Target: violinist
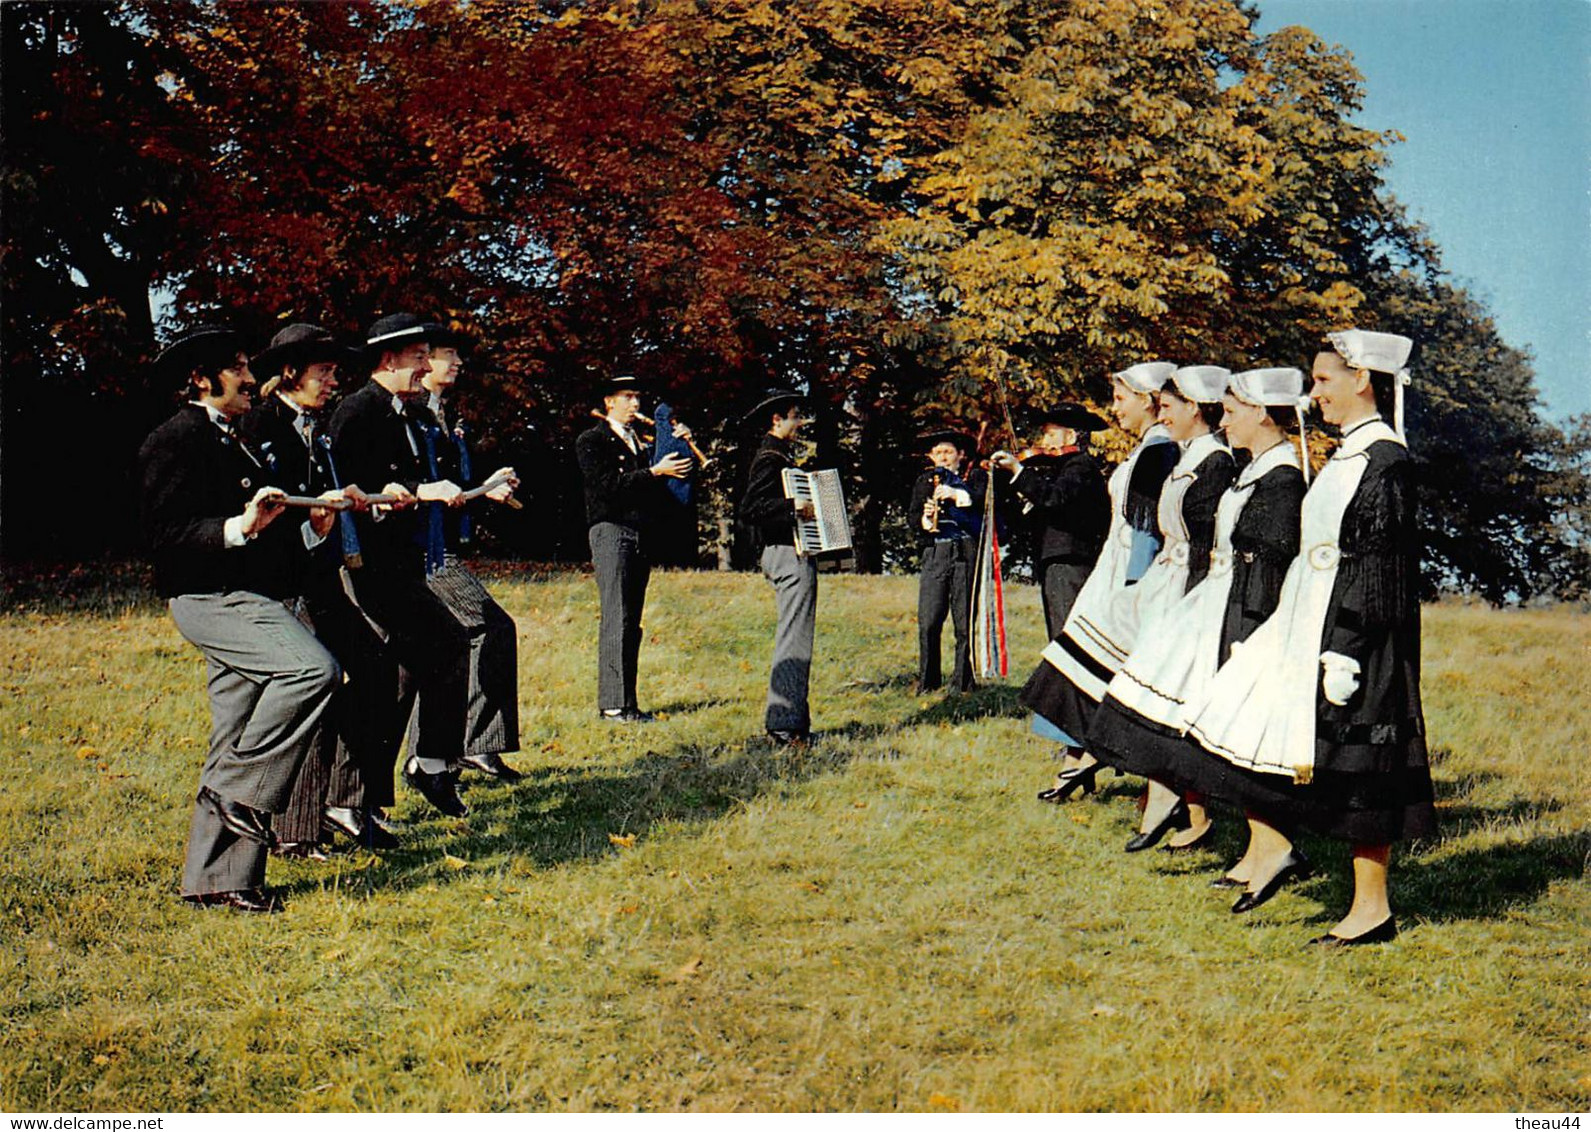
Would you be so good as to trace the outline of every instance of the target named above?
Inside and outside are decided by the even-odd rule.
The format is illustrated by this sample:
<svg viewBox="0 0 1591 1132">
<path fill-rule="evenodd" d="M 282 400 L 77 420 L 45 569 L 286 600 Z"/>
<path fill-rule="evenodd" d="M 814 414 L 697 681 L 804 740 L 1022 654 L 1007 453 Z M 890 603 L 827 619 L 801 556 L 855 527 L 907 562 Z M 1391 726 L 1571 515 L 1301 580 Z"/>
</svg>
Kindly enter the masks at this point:
<svg viewBox="0 0 1591 1132">
<path fill-rule="evenodd" d="M 1021 459 L 1003 451 L 991 457 L 990 465 L 1012 475 L 1011 487 L 1024 503 L 1024 511 L 1032 521 L 1035 572 L 1040 584 L 1048 637 L 1052 640 L 1059 635 L 1072 605 L 1098 555 L 1110 523 L 1110 505 L 1103 474 L 1085 448 L 1087 435 L 1107 427 L 1103 420 L 1080 405 L 1065 402 L 1038 415 L 1039 430 L 1034 448 Z"/>
<path fill-rule="evenodd" d="M 947 613 L 953 624 L 955 647 L 952 686 L 958 693 L 970 690 L 974 684 L 970 654 L 971 583 L 977 540 L 982 528 L 982 504 L 986 483 L 986 472 L 969 466 L 977 448 L 972 436 L 948 428 L 922 437 L 931 465 L 919 475 L 913 487 L 908 513 L 915 527 L 922 550 L 918 608 L 919 658 L 918 691 L 936 691 L 941 685 L 941 637 Z"/>
</svg>

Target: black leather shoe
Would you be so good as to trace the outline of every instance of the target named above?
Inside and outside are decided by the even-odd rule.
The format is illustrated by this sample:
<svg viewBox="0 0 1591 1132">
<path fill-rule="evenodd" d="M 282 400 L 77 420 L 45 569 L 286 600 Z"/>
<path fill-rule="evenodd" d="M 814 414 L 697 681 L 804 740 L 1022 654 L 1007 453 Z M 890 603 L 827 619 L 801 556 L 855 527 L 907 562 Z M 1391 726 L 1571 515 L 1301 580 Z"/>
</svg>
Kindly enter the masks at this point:
<svg viewBox="0 0 1591 1132">
<path fill-rule="evenodd" d="M 273 854 L 281 858 L 325 862 L 330 860 L 329 856 L 318 842 L 309 841 L 280 843 L 272 850 Z"/>
<path fill-rule="evenodd" d="M 1093 794 L 1096 789 L 1096 778 L 1102 764 L 1096 763 L 1083 768 L 1070 768 L 1058 772 L 1056 784 L 1050 788 L 1037 793 L 1038 800 L 1054 804 L 1064 803 L 1072 793 L 1080 789 L 1085 794 Z"/>
<path fill-rule="evenodd" d="M 1186 803 L 1180 800 L 1156 826 L 1131 838 L 1124 847 L 1126 852 L 1136 852 L 1148 849 L 1156 845 L 1171 829 L 1184 829 L 1188 827 L 1190 819 Z"/>
<path fill-rule="evenodd" d="M 1270 900 L 1288 880 L 1308 876 L 1310 869 L 1309 863 L 1302 853 L 1295 849 L 1289 855 L 1285 863 L 1256 891 L 1248 891 L 1239 896 L 1231 910 L 1235 915 L 1253 910 Z"/>
<path fill-rule="evenodd" d="M 809 732 L 792 730 L 776 729 L 768 729 L 766 733 L 769 739 L 777 745 L 791 747 L 801 747 L 810 746 L 811 736 Z"/>
<path fill-rule="evenodd" d="M 1394 918 L 1390 916 L 1378 925 L 1354 937 L 1341 937 L 1330 933 L 1311 939 L 1308 945 L 1332 948 L 1364 945 L 1390 942 L 1398 936 L 1398 929 Z"/>
<path fill-rule="evenodd" d="M 224 826 L 236 835 L 270 847 L 274 845 L 275 839 L 269 825 L 270 815 L 239 802 L 224 798 L 207 786 L 201 788 L 199 797 L 211 806 Z"/>
<path fill-rule="evenodd" d="M 422 770 L 412 758 L 403 770 L 405 780 L 437 809 L 450 816 L 465 817 L 470 810 L 457 793 L 458 772 L 454 769 L 433 774 Z"/>
<path fill-rule="evenodd" d="M 496 753 L 487 753 L 479 755 L 466 755 L 460 762 L 461 768 L 477 771 L 506 783 L 519 782 L 524 776 L 502 760 L 501 756 Z"/>
<path fill-rule="evenodd" d="M 184 900 L 198 908 L 225 908 L 242 913 L 253 914 L 270 914 L 280 912 L 282 907 L 274 898 L 257 889 L 228 892 L 207 893 L 184 896 Z"/>
<path fill-rule="evenodd" d="M 400 841 L 392 832 L 369 815 L 349 808 L 328 806 L 323 813 L 323 830 L 330 835 L 341 833 L 356 843 L 373 850 L 394 849 L 400 847 Z"/>
<path fill-rule="evenodd" d="M 599 713 L 601 719 L 610 723 L 651 723 L 656 719 L 652 713 L 641 711 L 636 708 L 626 708 L 618 711 L 612 711 L 604 710 Z"/>
</svg>

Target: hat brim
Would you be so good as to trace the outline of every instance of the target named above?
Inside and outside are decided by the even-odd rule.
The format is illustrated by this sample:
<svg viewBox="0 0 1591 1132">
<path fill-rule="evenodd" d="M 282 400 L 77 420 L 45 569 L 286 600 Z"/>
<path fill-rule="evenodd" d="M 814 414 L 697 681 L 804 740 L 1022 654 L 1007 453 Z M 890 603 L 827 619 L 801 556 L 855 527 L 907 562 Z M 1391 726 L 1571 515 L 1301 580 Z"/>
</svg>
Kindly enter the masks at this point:
<svg viewBox="0 0 1591 1132">
<path fill-rule="evenodd" d="M 244 353 L 243 338 L 238 332 L 229 328 L 212 328 L 193 332 L 177 339 L 156 355 L 153 365 L 157 373 L 186 378 L 192 370 L 229 353 L 233 354 Z"/>
<path fill-rule="evenodd" d="M 415 326 L 383 335 L 376 339 L 367 339 L 362 348 L 362 353 L 367 357 L 379 357 L 382 353 L 400 349 L 417 342 L 432 343 L 432 329 L 427 326 Z"/>
<path fill-rule="evenodd" d="M 971 434 L 957 430 L 947 429 L 928 433 L 919 437 L 917 443 L 926 452 L 941 443 L 951 443 L 965 454 L 975 454 L 977 450 L 977 442 Z"/>
<path fill-rule="evenodd" d="M 747 412 L 743 419 L 748 424 L 765 424 L 767 416 L 782 406 L 789 405 L 811 409 L 810 399 L 804 395 L 794 392 L 765 398 Z"/>
<path fill-rule="evenodd" d="M 340 366 L 357 364 L 364 359 L 361 351 L 332 340 L 316 340 L 290 343 L 275 347 L 268 347 L 250 360 L 250 367 L 257 377 L 265 378 L 276 376 L 289 366 L 300 367 L 319 362 L 335 363 Z"/>
</svg>

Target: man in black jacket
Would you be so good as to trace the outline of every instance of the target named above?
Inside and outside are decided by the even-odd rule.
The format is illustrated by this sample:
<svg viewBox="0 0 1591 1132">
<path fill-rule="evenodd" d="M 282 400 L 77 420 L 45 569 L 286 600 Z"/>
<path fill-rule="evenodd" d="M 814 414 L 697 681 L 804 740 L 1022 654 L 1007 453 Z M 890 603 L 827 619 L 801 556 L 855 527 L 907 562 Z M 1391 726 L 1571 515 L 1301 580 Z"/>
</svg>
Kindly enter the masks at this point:
<svg viewBox="0 0 1591 1132">
<path fill-rule="evenodd" d="M 345 591 L 341 571 L 345 561 L 359 562 L 360 554 L 351 514 L 344 514 L 309 572 L 304 585 L 304 612 L 315 635 L 335 655 L 347 678 L 335 696 L 316 745 L 302 765 L 288 808 L 275 822 L 279 854 L 322 859 L 321 842 L 339 831 L 370 848 L 396 848 L 397 838 L 370 818 L 372 807 L 391 803 L 393 769 L 400 737 L 394 696 L 398 663 Z M 309 495 L 340 488 L 323 424 L 323 414 L 339 384 L 339 367 L 351 365 L 356 357 L 326 329 L 297 322 L 281 330 L 250 367 L 266 378 L 258 403 L 241 419 L 240 432 L 265 463 L 272 483 L 292 494 Z M 355 484 L 343 491 L 362 511 L 364 494 Z"/>
<path fill-rule="evenodd" d="M 958 691 L 969 691 L 974 685 L 969 643 L 971 581 L 978 537 L 982 529 L 986 472 L 967 466 L 977 447 L 971 436 L 954 430 L 942 430 L 921 438 L 932 466 L 921 473 L 914 484 L 907 516 L 916 529 L 922 553 L 918 609 L 919 658 L 918 691 L 933 691 L 941 686 L 941 634 L 948 613 L 954 627 L 955 647 L 952 686 Z"/>
<path fill-rule="evenodd" d="M 431 324 L 407 313 L 380 318 L 367 332 L 366 355 L 372 368 L 369 382 L 342 401 L 331 419 L 332 452 L 344 482 L 358 485 L 366 493 L 398 496 L 402 504 L 395 508 L 374 508 L 354 520 L 363 562 L 349 574 L 359 608 L 386 634 L 387 645 L 420 690 L 418 730 L 404 770 L 404 778 L 441 812 L 462 817 L 469 811 L 456 793 L 465 727 L 469 645 L 468 634 L 425 583 L 427 553 L 440 553 L 435 532 L 415 506 L 418 502 L 462 503 L 462 490 L 452 481 L 432 478 L 424 466 L 422 439 L 403 412 L 404 402 L 421 394 L 420 377 L 429 369 Z"/>
<path fill-rule="evenodd" d="M 791 390 L 774 390 L 752 409 L 746 420 L 766 430 L 750 465 L 747 487 L 739 508 L 740 522 L 757 536 L 762 571 L 775 590 L 777 621 L 769 689 L 765 712 L 765 730 L 775 742 L 787 745 L 808 743 L 811 729 L 808 689 L 814 648 L 817 583 L 816 561 L 796 553 L 794 544 L 795 520 L 813 516 L 812 503 L 797 503 L 784 495 L 782 470 L 794 466 L 793 441 L 810 418 L 805 397 Z"/>
<path fill-rule="evenodd" d="M 472 540 L 473 516 L 468 507 L 450 508 L 441 502 L 422 505 L 443 528 L 443 557 L 439 563 L 428 555 L 426 582 L 468 633 L 470 644 L 466 728 L 461 766 L 509 783 L 523 777 L 501 757 L 519 748 L 517 625 L 459 557 Z M 500 468 L 490 476 L 477 475 L 463 424 L 449 400 L 463 363 L 460 351 L 462 337 L 454 330 L 438 325 L 432 329 L 430 369 L 421 377 L 422 395 L 405 406 L 407 415 L 420 428 L 428 471 L 433 479 L 445 478 L 468 490 L 491 479 L 499 481 L 484 497 L 496 503 L 510 503 L 519 481 L 512 468 Z M 409 728 L 411 747 L 416 740 L 417 712 Z M 412 688 L 406 688 L 405 703 L 413 702 Z"/>
<path fill-rule="evenodd" d="M 576 457 L 583 479 L 590 544 L 600 603 L 598 706 L 600 717 L 611 722 L 649 722 L 653 716 L 638 709 L 636 686 L 642 613 L 652 563 L 647 542 L 651 519 L 665 506 L 663 478 L 683 478 L 691 471 L 690 459 L 670 454 L 654 464 L 632 427 L 639 414 L 643 381 L 630 374 L 608 380 L 603 387 L 604 420 L 576 437 Z M 675 436 L 687 437 L 690 431 L 675 425 Z"/>
<path fill-rule="evenodd" d="M 1059 636 L 1072 605 L 1097 559 L 1110 523 L 1110 501 L 1103 473 L 1083 447 L 1086 435 L 1107 428 L 1103 420 L 1079 404 L 1064 403 L 1040 414 L 1037 453 L 1023 461 L 1008 453 L 997 453 L 991 460 L 992 465 L 1013 475 L 1011 485 L 1033 523 L 1035 569 L 1040 583 L 1047 633 L 1051 641 Z"/>
<path fill-rule="evenodd" d="M 284 492 L 263 485 L 267 475 L 260 459 L 235 435 L 234 422 L 249 408 L 255 383 L 239 336 L 224 326 L 203 326 L 179 336 L 155 361 L 162 374 L 188 382 L 188 403 L 147 437 L 139 452 L 142 518 L 159 594 L 167 599 L 176 627 L 208 660 L 212 733 L 191 823 L 182 891 L 188 901 L 249 912 L 271 912 L 276 905 L 263 894 L 265 854 L 273 840 L 270 815 L 284 810 L 297 773 L 341 678 L 336 661 L 283 602 L 298 595 L 309 557 L 330 529 L 336 513 L 316 507 L 302 523 L 282 521 Z"/>
</svg>

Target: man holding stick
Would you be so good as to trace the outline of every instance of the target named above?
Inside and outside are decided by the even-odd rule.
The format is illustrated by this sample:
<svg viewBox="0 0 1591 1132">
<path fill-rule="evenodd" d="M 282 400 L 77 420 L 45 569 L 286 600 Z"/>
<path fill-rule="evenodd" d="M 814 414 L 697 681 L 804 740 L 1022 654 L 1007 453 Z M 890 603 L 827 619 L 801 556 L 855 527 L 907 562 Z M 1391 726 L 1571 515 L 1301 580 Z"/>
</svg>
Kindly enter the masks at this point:
<svg viewBox="0 0 1591 1132">
<path fill-rule="evenodd" d="M 460 559 L 462 548 L 470 542 L 473 517 L 465 507 L 447 508 L 443 503 L 426 504 L 443 534 L 443 560 L 437 564 L 428 555 L 426 583 L 468 634 L 469 656 L 466 726 L 461 766 L 509 783 L 523 776 L 503 760 L 502 755 L 519 749 L 517 625 Z M 438 324 L 432 328 L 430 365 L 420 380 L 421 394 L 406 404 L 406 414 L 421 431 L 427 470 L 433 476 L 468 486 L 474 477 L 465 429 L 448 401 L 462 366 L 460 334 Z M 512 468 L 501 468 L 486 481 L 496 483 L 483 493 L 495 503 L 517 506 L 512 495 L 519 482 Z M 414 711 L 409 730 L 411 751 L 418 745 L 418 713 Z"/>
<path fill-rule="evenodd" d="M 318 555 L 305 580 L 303 613 L 315 634 L 337 659 L 347 679 L 335 696 L 316 745 L 302 765 L 289 806 L 276 823 L 280 855 L 324 859 L 320 844 L 338 831 L 369 848 L 396 848 L 397 837 L 367 817 L 370 784 L 390 779 L 400 733 L 392 699 L 399 669 L 384 643 L 346 593 L 341 572 L 346 561 L 359 562 L 360 554 L 352 514 L 343 514 L 326 553 Z M 260 400 L 243 418 L 240 432 L 265 463 L 273 485 L 301 495 L 339 488 L 321 418 L 339 383 L 339 369 L 355 358 L 328 330 L 297 322 L 281 330 L 251 366 L 266 379 Z M 366 509 L 368 497 L 354 484 L 342 491 L 357 510 Z"/>
<path fill-rule="evenodd" d="M 277 523 L 286 510 L 283 491 L 264 485 L 265 471 L 259 459 L 236 435 L 234 423 L 250 406 L 255 383 L 240 337 L 227 326 L 199 326 L 179 336 L 155 359 L 158 372 L 187 383 L 187 403 L 146 439 L 139 452 L 143 527 L 154 564 L 157 591 L 165 598 L 179 630 L 208 660 L 212 733 L 192 819 L 182 886 L 183 897 L 198 906 L 220 906 L 251 914 L 277 910 L 263 890 L 266 851 L 273 842 L 271 815 L 282 811 L 342 675 L 335 659 L 283 602 L 297 596 L 307 560 L 332 527 L 337 514 L 330 508 L 312 508 L 302 524 Z"/>
<path fill-rule="evenodd" d="M 345 483 L 398 498 L 398 502 L 354 517 L 363 562 L 349 573 L 358 606 L 386 636 L 388 647 L 416 685 L 420 696 L 416 734 L 404 772 L 405 779 L 441 812 L 460 818 L 469 812 L 457 792 L 467 713 L 469 635 L 426 584 L 426 559 L 435 542 L 416 502 L 437 502 L 457 506 L 465 502 L 463 489 L 449 480 L 428 475 L 421 438 L 403 414 L 404 399 L 415 395 L 430 364 L 432 325 L 410 314 L 394 314 L 377 320 L 367 332 L 366 355 L 372 370 L 369 382 L 339 404 L 330 424 L 333 456 Z M 383 806 L 392 800 L 384 795 L 367 799 L 369 806 Z"/>
</svg>

